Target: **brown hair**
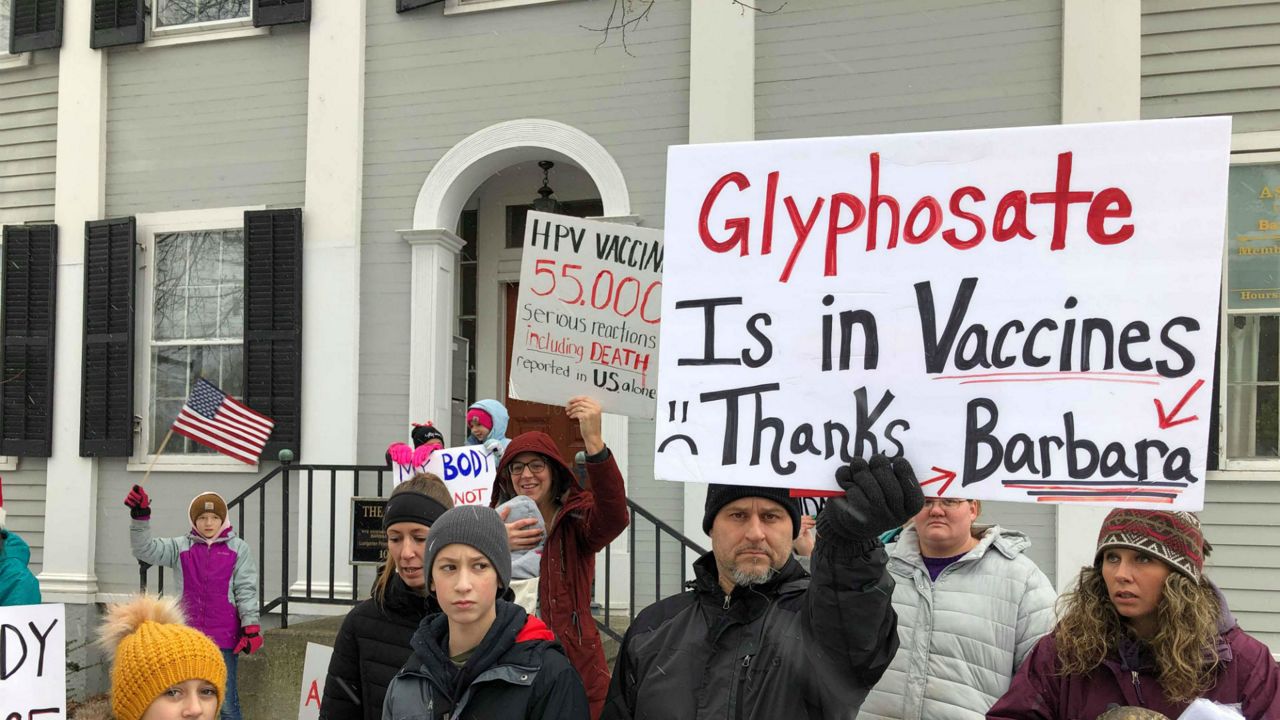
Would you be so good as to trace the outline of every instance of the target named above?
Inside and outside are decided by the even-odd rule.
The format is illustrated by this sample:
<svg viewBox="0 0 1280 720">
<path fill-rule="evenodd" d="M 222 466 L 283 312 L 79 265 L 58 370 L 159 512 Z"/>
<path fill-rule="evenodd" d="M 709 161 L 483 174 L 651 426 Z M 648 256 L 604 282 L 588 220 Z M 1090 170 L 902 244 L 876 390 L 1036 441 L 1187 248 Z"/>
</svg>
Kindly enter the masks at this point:
<svg viewBox="0 0 1280 720">
<path fill-rule="evenodd" d="M 1173 702 L 1187 703 L 1199 696 L 1213 685 L 1220 665 L 1217 649 L 1220 608 L 1216 593 L 1205 581 L 1198 582 L 1179 572 L 1171 572 L 1162 587 L 1162 596 L 1157 608 L 1159 630 L 1148 643 L 1156 661 L 1159 682 L 1166 696 Z M 1094 567 L 1082 568 L 1075 588 L 1062 596 L 1059 602 L 1060 620 L 1054 632 L 1062 675 L 1085 675 L 1097 668 L 1109 654 L 1116 652 L 1121 638 L 1128 630 L 1111 601 L 1102 573 Z"/>
<path fill-rule="evenodd" d="M 442 479 L 431 473 L 424 473 L 417 474 L 396 486 L 388 497 L 392 497 L 407 492 L 412 492 L 427 496 L 444 506 L 446 510 L 454 507 L 452 497 Z M 396 570 L 395 559 L 389 551 L 374 583 L 372 597 L 379 606 L 384 605 L 386 589 Z"/>
</svg>

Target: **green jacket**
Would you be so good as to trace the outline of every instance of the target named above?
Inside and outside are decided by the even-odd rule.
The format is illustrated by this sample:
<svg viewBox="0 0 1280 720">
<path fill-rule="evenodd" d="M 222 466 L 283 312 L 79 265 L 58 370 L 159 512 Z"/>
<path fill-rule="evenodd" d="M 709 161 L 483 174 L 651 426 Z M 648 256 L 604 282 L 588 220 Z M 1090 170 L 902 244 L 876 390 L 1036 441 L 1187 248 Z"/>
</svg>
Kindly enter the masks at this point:
<svg viewBox="0 0 1280 720">
<path fill-rule="evenodd" d="M 0 535 L 4 540 L 0 544 L 0 606 L 28 605 L 41 603 L 41 598 L 38 581 L 28 568 L 31 554 L 28 544 L 15 533 L 7 530 L 1 530 Z"/>
</svg>

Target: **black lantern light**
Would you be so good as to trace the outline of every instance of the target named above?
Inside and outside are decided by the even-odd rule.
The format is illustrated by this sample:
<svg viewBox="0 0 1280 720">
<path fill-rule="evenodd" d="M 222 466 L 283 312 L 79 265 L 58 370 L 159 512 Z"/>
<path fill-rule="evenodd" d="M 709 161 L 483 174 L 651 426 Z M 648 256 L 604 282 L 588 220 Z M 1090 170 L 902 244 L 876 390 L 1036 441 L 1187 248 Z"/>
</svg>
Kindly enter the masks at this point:
<svg viewBox="0 0 1280 720">
<path fill-rule="evenodd" d="M 533 210 L 548 213 L 558 213 L 560 210 L 560 203 L 553 197 L 554 191 L 549 185 L 549 170 L 554 167 L 554 162 L 547 160 L 543 160 L 537 164 L 543 171 L 542 185 L 537 192 L 539 197 L 532 201 Z"/>
</svg>

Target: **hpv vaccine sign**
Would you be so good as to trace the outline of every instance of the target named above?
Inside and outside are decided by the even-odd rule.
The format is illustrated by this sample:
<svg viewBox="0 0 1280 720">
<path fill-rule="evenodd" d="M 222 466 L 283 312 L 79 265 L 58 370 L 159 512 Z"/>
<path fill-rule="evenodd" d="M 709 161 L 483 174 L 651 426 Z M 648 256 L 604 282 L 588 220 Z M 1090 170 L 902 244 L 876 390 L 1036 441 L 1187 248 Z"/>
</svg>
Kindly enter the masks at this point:
<svg viewBox="0 0 1280 720">
<path fill-rule="evenodd" d="M 1225 216 L 1230 120 L 1209 118 L 674 147 L 669 151 L 655 474 L 662 479 L 835 490 L 834 469 L 856 456 L 906 455 L 929 495 L 1199 510 L 1203 503 Z"/>
<path fill-rule="evenodd" d="M 424 469 L 441 478 L 452 495 L 455 505 L 489 505 L 492 488 L 496 478 L 497 460 L 488 450 L 477 444 L 434 451 Z"/>
<path fill-rule="evenodd" d="M 0 718 L 29 720 L 61 720 L 66 718 L 66 633 L 63 604 L 42 604 L 0 607 Z"/>
<path fill-rule="evenodd" d="M 510 397 L 561 406 L 574 395 L 589 395 L 598 401 L 606 412 L 653 419 L 658 375 L 657 354 L 664 250 L 661 231 L 530 211 L 527 220 L 509 380 Z"/>
</svg>

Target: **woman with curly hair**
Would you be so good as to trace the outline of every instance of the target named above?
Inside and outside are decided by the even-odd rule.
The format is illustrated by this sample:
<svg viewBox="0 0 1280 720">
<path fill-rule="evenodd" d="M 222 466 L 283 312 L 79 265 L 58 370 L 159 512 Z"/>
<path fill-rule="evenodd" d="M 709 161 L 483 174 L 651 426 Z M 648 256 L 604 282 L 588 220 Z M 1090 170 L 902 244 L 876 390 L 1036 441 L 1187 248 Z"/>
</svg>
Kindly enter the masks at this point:
<svg viewBox="0 0 1280 720">
<path fill-rule="evenodd" d="M 1218 588 L 1203 575 L 1204 559 L 1211 547 L 1203 539 L 1199 520 L 1191 513 L 1117 508 L 1110 513 L 1102 525 L 1093 567 L 1082 568 L 1075 588 L 1060 598 L 1060 618 L 1054 632 L 1042 639 L 1016 675 L 1009 690 L 986 715 L 989 720 L 1096 718 L 1115 706 L 1136 706 L 1177 718 L 1198 697 L 1237 707 L 1246 719 L 1280 718 L 1280 673 L 1268 647 L 1240 629 Z"/>
</svg>

